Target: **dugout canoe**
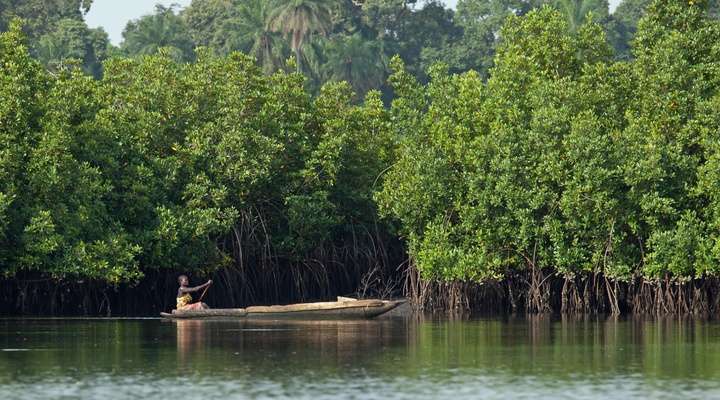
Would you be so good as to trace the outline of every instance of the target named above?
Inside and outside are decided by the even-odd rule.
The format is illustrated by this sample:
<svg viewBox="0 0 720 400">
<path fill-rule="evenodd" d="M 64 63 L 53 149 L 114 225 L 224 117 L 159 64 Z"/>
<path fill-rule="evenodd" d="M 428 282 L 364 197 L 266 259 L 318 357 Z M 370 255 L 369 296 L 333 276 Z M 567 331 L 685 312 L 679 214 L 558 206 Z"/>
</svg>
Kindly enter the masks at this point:
<svg viewBox="0 0 720 400">
<path fill-rule="evenodd" d="M 256 306 L 234 309 L 217 309 L 182 311 L 175 310 L 171 313 L 161 313 L 162 318 L 176 319 L 250 318 L 255 319 L 370 319 L 389 312 L 405 302 L 404 300 L 359 300 L 339 297 L 337 302 L 328 302 L 304 303 L 290 305 Z"/>
</svg>

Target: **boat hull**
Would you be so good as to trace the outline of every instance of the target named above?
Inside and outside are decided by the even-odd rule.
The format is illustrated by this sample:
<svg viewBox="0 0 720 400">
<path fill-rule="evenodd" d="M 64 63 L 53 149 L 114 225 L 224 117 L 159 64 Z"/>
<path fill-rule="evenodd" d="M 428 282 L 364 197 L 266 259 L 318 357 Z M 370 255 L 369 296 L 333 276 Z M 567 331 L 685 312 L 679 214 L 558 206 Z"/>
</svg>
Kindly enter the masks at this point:
<svg viewBox="0 0 720 400">
<path fill-rule="evenodd" d="M 404 302 L 404 300 L 389 301 L 385 300 L 356 300 L 347 301 L 312 303 L 278 306 L 256 306 L 243 309 L 216 309 L 181 311 L 175 310 L 171 313 L 161 313 L 161 317 L 169 319 L 278 319 L 371 319 L 386 313 L 394 309 Z"/>
<path fill-rule="evenodd" d="M 198 319 L 227 318 L 242 318 L 247 316 L 247 313 L 245 309 L 240 308 L 238 309 L 219 309 L 197 310 L 181 311 L 175 310 L 171 313 L 160 313 L 161 317 L 169 319 Z"/>
</svg>

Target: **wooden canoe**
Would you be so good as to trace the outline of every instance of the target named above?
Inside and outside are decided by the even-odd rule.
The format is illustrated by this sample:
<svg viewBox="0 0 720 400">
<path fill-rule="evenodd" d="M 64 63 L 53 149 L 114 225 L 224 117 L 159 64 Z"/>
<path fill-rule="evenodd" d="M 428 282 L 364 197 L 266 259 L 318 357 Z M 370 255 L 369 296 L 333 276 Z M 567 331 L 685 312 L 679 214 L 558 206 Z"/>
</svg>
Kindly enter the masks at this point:
<svg viewBox="0 0 720 400">
<path fill-rule="evenodd" d="M 404 300 L 358 300 L 339 297 L 339 301 L 331 302 L 303 303 L 290 305 L 254 306 L 243 309 L 217 309 L 182 311 L 175 310 L 171 313 L 161 313 L 162 317 L 170 319 L 197 319 L 230 318 L 279 319 L 366 319 L 373 318 L 388 312 L 405 302 Z"/>
<path fill-rule="evenodd" d="M 181 311 L 177 310 L 173 310 L 172 313 L 160 313 L 161 317 L 171 319 L 192 319 L 231 318 L 246 317 L 247 313 L 245 309 L 239 308 L 234 309 L 217 309 L 195 310 Z"/>
</svg>

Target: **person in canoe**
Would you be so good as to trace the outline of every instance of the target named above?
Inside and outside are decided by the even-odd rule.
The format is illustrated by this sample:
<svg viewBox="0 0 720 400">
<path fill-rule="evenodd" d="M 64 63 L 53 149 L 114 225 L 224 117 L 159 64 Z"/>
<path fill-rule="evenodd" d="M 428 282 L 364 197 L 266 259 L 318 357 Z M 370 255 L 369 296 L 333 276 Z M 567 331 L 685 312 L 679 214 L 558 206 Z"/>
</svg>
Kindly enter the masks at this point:
<svg viewBox="0 0 720 400">
<path fill-rule="evenodd" d="M 212 280 L 208 280 L 205 284 L 193 287 L 189 287 L 189 278 L 185 275 L 180 275 L 178 278 L 179 287 L 177 297 L 176 310 L 197 310 L 210 309 L 205 303 L 201 302 L 203 296 L 201 294 L 200 300 L 196 302 L 192 302 L 192 297 L 191 293 L 193 293 L 203 289 L 207 290 L 208 287 L 213 283 Z"/>
</svg>

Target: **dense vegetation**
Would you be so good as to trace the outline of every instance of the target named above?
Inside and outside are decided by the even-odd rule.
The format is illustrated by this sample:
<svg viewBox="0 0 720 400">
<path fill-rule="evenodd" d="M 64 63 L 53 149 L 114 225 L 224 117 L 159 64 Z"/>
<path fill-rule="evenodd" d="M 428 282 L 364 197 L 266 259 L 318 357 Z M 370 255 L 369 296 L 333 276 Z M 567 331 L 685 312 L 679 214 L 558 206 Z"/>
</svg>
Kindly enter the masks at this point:
<svg viewBox="0 0 720 400">
<path fill-rule="evenodd" d="M 590 17 L 601 26 L 618 59 L 631 59 L 630 47 L 638 22 L 651 0 L 622 0 L 614 13 L 610 13 L 608 0 L 458 0 L 456 10 L 449 9 L 437 0 L 195 0 L 186 8 L 157 6 L 155 12 L 128 23 L 119 47 L 112 46 L 102 29 L 89 29 L 82 18 L 92 5 L 92 0 L 71 0 L 33 1 L 0 0 L 0 30 L 4 30 L 15 15 L 25 19 L 31 53 L 47 66 L 55 70 L 72 59 L 80 60 L 85 71 L 99 78 L 102 72 L 101 62 L 115 55 L 133 57 L 154 54 L 162 47 L 177 61 L 194 61 L 196 47 L 207 47 L 214 55 L 225 56 L 236 50 L 253 56 L 265 72 L 273 72 L 285 67 L 285 62 L 291 55 L 296 58 L 296 68 L 307 76 L 306 87 L 315 94 L 326 81 L 348 81 L 360 98 L 371 89 L 382 89 L 385 101 L 392 97 L 391 88 L 384 84 L 390 72 L 389 60 L 397 54 L 404 60 L 407 70 L 423 82 L 427 80 L 426 71 L 439 60 L 447 65 L 450 72 L 476 71 L 485 78 L 492 66 L 501 27 L 508 16 L 525 14 L 544 5 L 550 5 L 561 12 L 569 30 L 575 32 Z M 710 14 L 717 17 L 720 10 L 720 1 L 710 0 Z"/>
<path fill-rule="evenodd" d="M 362 106 L 352 105 L 352 92 L 346 83 L 329 84 L 313 99 L 304 91 L 302 74 L 279 72 L 266 76 L 250 57 L 237 53 L 219 58 L 202 51 L 193 65 L 175 62 L 169 52 L 137 59 L 118 58 L 105 63 L 103 78 L 97 81 L 76 67 L 49 74 L 29 55 L 18 23 L 0 36 L 0 177 L 0 266 L 5 277 L 49 276 L 58 279 L 91 279 L 111 283 L 134 282 L 158 269 L 214 272 L 227 266 L 224 284 L 238 298 L 291 298 L 333 290 L 354 291 L 365 272 L 388 264 L 384 244 L 392 242 L 377 225 L 372 193 L 374 181 L 389 162 L 392 143 L 385 109 L 377 94 L 370 94 Z M 332 282 L 327 275 L 339 270 Z M 296 283 L 285 291 L 284 282 Z M 309 290 L 318 285 L 323 291 Z"/>
<path fill-rule="evenodd" d="M 631 62 L 614 61 L 599 24 L 586 24 L 573 33 L 555 11 L 545 8 L 508 21 L 502 32 L 502 41 L 487 83 L 475 72 L 449 76 L 443 67 L 431 69 L 431 83 L 421 87 L 400 67 L 391 79 L 399 84 L 393 114 L 401 140 L 397 162 L 387 176 L 383 192 L 378 197 L 386 213 L 399 219 L 412 256 L 423 277 L 432 281 L 488 283 L 507 280 L 510 307 L 520 307 L 516 293 L 530 311 L 550 311 L 556 298 L 566 310 L 606 309 L 615 312 L 630 302 L 635 310 L 650 308 L 660 311 L 694 311 L 711 306 L 707 298 L 717 292 L 692 280 L 714 278 L 720 270 L 719 158 L 720 122 L 720 23 L 707 18 L 703 3 L 670 0 L 654 2 L 639 24 Z M 559 296 L 553 296 L 553 277 L 563 278 Z"/>
<path fill-rule="evenodd" d="M 585 3 L 557 3 L 556 7 L 461 0 L 457 14 L 431 2 L 416 10 L 404 1 L 368 0 L 359 4 L 317 0 L 285 1 L 197 1 L 180 13 L 164 8 L 127 26 L 122 47 L 80 46 L 94 57 L 50 63 L 42 56 L 43 37 L 57 35 L 62 21 L 84 24 L 81 11 L 54 23 L 24 25 L 15 19 L 0 36 L 0 273 L 7 278 L 4 303 L 43 304 L 69 302 L 57 283 L 86 281 L 100 292 L 84 311 L 110 306 L 106 285 L 138 284 L 164 300 L 145 309 L 161 308 L 172 300 L 173 273 L 182 270 L 217 276 L 217 304 L 296 300 L 369 289 L 386 294 L 396 288 L 391 276 L 404 258 L 409 258 L 406 289 L 423 306 L 452 308 L 480 306 L 516 310 L 707 312 L 718 308 L 720 244 L 720 25 L 712 16 L 712 4 L 694 0 L 658 0 L 646 8 L 646 15 L 623 38 L 635 37 L 629 54 L 617 42 L 616 20 L 606 14 L 586 21 Z M 109 53 L 126 52 L 97 65 L 101 47 Z M 386 69 L 392 70 L 384 102 L 380 91 Z M 52 2 L 79 10 L 90 3 Z M 42 291 L 28 283 L 41 280 Z M 385 55 L 401 54 L 386 64 Z"/>
<path fill-rule="evenodd" d="M 590 17 L 601 26 L 619 59 L 631 58 L 629 47 L 640 18 L 651 0 L 623 0 L 614 14 L 610 14 L 608 0 L 458 0 L 456 10 L 448 9 L 439 0 L 273 0 L 194 0 L 188 8 L 178 11 L 171 7 L 158 7 L 154 15 L 147 16 L 129 24 L 125 30 L 122 48 L 129 57 L 153 52 L 160 46 L 171 46 L 178 59 L 192 61 L 194 46 L 206 46 L 221 55 L 236 51 L 253 54 L 266 71 L 273 71 L 283 66 L 284 60 L 293 54 L 298 61 L 297 68 L 307 76 L 309 89 L 316 92 L 323 82 L 344 80 L 349 82 L 357 92 L 362 94 L 371 89 L 382 89 L 386 98 L 392 97 L 384 83 L 390 71 L 389 60 L 397 54 L 404 60 L 407 70 L 423 82 L 427 79 L 426 71 L 437 61 L 445 63 L 450 72 L 476 71 L 485 78 L 492 66 L 501 27 L 508 16 L 525 14 L 544 5 L 549 5 L 561 12 L 567 28 L 574 33 Z M 711 12 L 716 15 L 719 1 L 711 0 Z"/>
</svg>

